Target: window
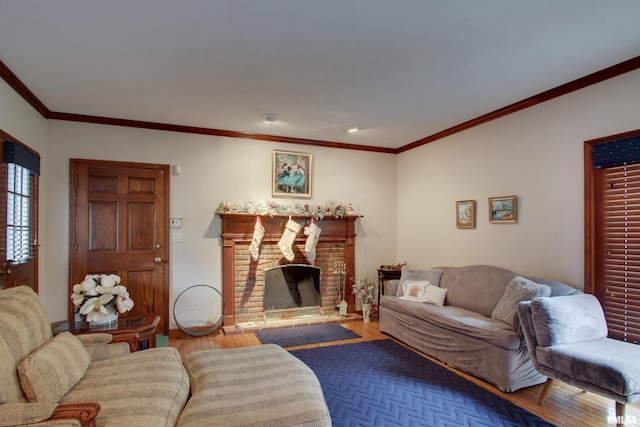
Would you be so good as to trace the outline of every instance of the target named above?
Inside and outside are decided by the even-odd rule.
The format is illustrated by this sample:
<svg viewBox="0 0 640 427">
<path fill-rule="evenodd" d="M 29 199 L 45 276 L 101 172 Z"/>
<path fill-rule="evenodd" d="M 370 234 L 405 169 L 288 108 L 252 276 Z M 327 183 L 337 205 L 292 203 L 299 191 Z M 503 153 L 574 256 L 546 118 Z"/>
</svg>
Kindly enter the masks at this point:
<svg viewBox="0 0 640 427">
<path fill-rule="evenodd" d="M 603 254 L 602 267 L 603 283 L 602 295 L 610 336 L 625 341 L 638 342 L 640 338 L 640 163 L 607 168 L 603 169 L 603 212 L 602 227 L 603 233 L 602 248 Z"/>
<path fill-rule="evenodd" d="M 640 137 L 625 135 L 624 138 L 611 137 L 608 141 L 594 141 L 585 143 L 585 291 L 598 297 L 603 307 L 608 325 L 610 337 L 629 342 L 640 343 Z"/>
<path fill-rule="evenodd" d="M 38 292 L 38 249 L 37 245 L 38 205 L 38 187 L 40 171 L 40 158 L 39 154 L 0 130 L 0 141 L 2 145 L 0 152 L 0 216 L 3 220 L 0 230 L 0 287 L 30 286 L 34 291 Z"/>
<path fill-rule="evenodd" d="M 35 207 L 35 192 L 36 176 L 26 168 L 10 162 L 7 166 L 7 230 L 6 257 L 7 263 L 16 264 L 27 262 L 35 257 L 36 233 L 36 221 L 37 215 Z"/>
</svg>

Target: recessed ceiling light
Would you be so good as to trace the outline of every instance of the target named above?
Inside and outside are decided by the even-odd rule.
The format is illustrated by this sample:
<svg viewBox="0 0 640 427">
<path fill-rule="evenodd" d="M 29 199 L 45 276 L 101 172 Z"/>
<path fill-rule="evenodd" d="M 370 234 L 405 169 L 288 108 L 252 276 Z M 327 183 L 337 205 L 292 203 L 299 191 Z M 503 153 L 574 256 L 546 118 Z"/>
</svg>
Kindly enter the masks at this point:
<svg viewBox="0 0 640 427">
<path fill-rule="evenodd" d="M 268 122 L 275 122 L 279 120 L 279 116 L 276 114 L 264 114 L 262 117 L 262 119 Z"/>
<path fill-rule="evenodd" d="M 345 127 L 345 130 L 350 133 L 354 133 L 360 130 L 358 126 L 352 125 Z"/>
</svg>

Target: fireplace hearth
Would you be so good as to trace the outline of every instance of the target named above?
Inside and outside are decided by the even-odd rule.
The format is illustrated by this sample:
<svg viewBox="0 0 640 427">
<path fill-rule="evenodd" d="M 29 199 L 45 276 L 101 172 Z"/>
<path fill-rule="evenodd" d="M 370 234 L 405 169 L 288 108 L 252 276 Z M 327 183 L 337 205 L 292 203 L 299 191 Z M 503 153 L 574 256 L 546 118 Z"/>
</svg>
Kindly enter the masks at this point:
<svg viewBox="0 0 640 427">
<path fill-rule="evenodd" d="M 340 284 L 339 276 L 333 272 L 336 261 L 345 262 L 344 285 L 345 299 L 349 305 L 349 313 L 355 312 L 355 300 L 351 290 L 352 279 L 355 274 L 355 222 L 358 216 L 326 217 L 315 222 L 322 231 L 316 246 L 316 257 L 313 266 L 309 264 L 304 254 L 306 238 L 302 231 L 296 236 L 293 246 L 294 260 L 289 263 L 277 246 L 289 218 L 304 226 L 310 225 L 311 217 L 280 215 L 260 217 L 265 230 L 260 249 L 260 255 L 257 261 L 252 260 L 249 250 L 257 215 L 237 213 L 217 212 L 222 220 L 222 252 L 224 315 L 224 326 L 229 328 L 264 323 L 267 317 L 277 317 L 268 310 L 293 310 L 289 314 L 301 314 L 293 312 L 294 308 L 275 308 L 279 305 L 268 299 L 265 304 L 265 277 L 271 269 L 284 267 L 288 272 L 288 266 L 303 265 L 318 272 L 318 290 L 319 304 L 314 309 L 316 314 L 323 313 L 328 316 L 334 313 Z M 306 305 L 306 296 L 314 294 L 307 288 L 304 292 Z M 298 297 L 294 293 L 286 298 L 294 299 Z M 301 315 L 308 315 L 303 311 Z"/>
</svg>

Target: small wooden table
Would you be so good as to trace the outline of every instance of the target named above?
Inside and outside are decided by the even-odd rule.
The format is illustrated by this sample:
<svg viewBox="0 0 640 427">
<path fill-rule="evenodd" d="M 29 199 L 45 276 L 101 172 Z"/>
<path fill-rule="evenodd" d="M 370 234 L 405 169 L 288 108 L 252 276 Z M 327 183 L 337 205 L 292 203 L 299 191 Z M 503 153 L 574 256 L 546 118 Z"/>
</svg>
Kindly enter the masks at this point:
<svg viewBox="0 0 640 427">
<path fill-rule="evenodd" d="M 60 321 L 52 323 L 52 331 L 54 336 L 62 332 L 69 332 L 75 335 L 98 333 L 107 333 L 113 335 L 112 343 L 125 342 L 129 344 L 131 352 L 156 347 L 156 341 L 155 330 L 160 320 L 160 316 L 146 316 L 144 317 L 120 317 L 116 323 L 105 325 L 94 326 L 85 321 Z"/>
<path fill-rule="evenodd" d="M 384 285 L 387 280 L 395 280 L 400 279 L 401 275 L 401 269 L 402 265 L 396 266 L 388 266 L 382 265 L 378 271 L 378 281 L 379 285 L 378 292 L 378 306 L 380 302 L 380 296 L 384 294 Z"/>
</svg>

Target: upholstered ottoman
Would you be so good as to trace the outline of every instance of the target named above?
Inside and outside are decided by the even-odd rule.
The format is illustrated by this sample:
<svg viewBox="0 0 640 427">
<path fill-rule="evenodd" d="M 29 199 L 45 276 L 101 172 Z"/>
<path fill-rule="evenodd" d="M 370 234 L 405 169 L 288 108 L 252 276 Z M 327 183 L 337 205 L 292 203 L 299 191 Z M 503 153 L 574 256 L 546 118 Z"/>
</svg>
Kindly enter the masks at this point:
<svg viewBox="0 0 640 427">
<path fill-rule="evenodd" d="M 311 369 L 302 362 L 277 345 L 267 345 L 242 348 L 200 351 L 189 354 L 186 359 L 186 364 L 191 380 L 192 395 L 178 421 L 178 427 L 225 426 L 284 426 L 331 426 L 331 419 L 319 381 Z"/>
</svg>

